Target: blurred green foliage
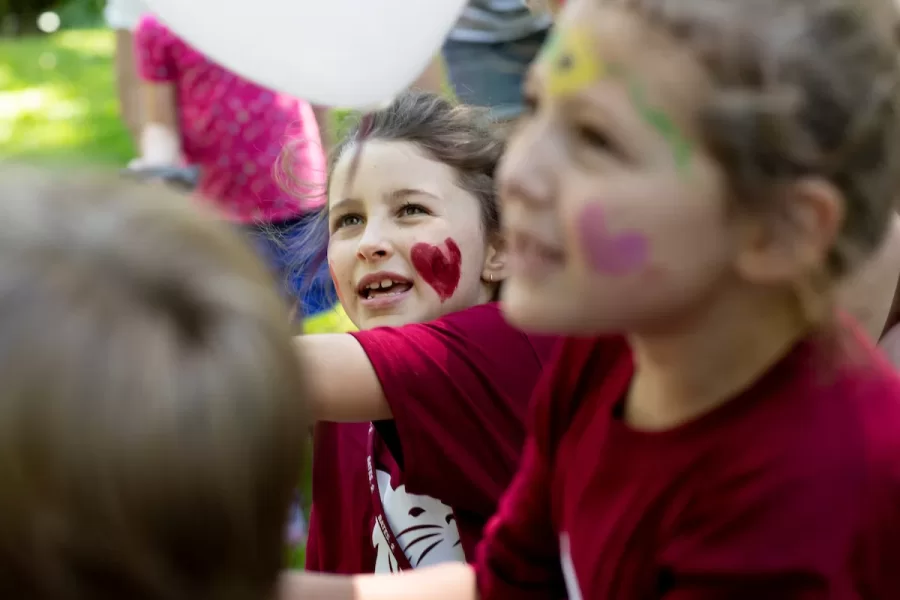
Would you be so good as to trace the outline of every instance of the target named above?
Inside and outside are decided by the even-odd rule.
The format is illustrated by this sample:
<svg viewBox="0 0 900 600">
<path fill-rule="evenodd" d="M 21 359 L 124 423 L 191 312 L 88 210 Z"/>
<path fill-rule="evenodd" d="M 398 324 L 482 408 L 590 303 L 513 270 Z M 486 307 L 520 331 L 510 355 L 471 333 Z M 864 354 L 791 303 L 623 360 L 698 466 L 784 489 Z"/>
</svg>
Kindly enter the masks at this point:
<svg viewBox="0 0 900 600">
<path fill-rule="evenodd" d="M 28 160 L 72 162 L 76 161 L 95 164 L 123 164 L 134 155 L 131 141 L 119 117 L 112 62 L 114 40 L 111 32 L 104 30 L 76 30 L 47 35 L 0 40 L 0 135 L 0 154 Z"/>
</svg>

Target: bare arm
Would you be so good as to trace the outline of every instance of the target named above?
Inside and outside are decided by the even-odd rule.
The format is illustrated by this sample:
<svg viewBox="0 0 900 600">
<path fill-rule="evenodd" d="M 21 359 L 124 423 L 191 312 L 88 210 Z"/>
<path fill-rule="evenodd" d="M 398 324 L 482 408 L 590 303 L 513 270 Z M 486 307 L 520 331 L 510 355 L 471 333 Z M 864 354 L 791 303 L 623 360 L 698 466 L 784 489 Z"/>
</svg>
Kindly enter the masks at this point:
<svg viewBox="0 0 900 600">
<path fill-rule="evenodd" d="M 338 422 L 361 422 L 391 419 L 392 415 L 381 384 L 371 363 L 362 347 L 353 336 L 346 334 L 317 334 L 296 337 L 295 342 L 310 383 L 314 417 L 318 420 Z"/>
<path fill-rule="evenodd" d="M 142 109 L 141 132 L 139 143 L 140 153 L 140 165 L 161 165 L 167 166 L 181 161 L 181 151 L 176 103 L 176 93 L 174 83 L 142 82 L 140 104 Z"/>
<path fill-rule="evenodd" d="M 298 572 L 286 574 L 282 578 L 278 600 L 478 600 L 474 571 L 468 564 L 450 563 L 443 565 L 407 571 L 400 574 L 382 575 L 362 575 L 347 577 Z"/>
<path fill-rule="evenodd" d="M 116 82 L 121 115 L 136 145 L 140 138 L 141 125 L 140 92 L 141 83 L 137 73 L 133 47 L 134 43 L 132 33 L 126 29 L 115 29 L 115 62 Z"/>
</svg>

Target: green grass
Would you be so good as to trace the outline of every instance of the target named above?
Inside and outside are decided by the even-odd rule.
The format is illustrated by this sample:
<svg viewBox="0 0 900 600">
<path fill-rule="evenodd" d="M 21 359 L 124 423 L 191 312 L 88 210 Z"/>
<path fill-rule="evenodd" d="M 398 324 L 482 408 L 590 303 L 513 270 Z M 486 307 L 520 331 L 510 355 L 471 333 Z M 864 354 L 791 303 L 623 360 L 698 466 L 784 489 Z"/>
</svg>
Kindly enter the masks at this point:
<svg viewBox="0 0 900 600">
<path fill-rule="evenodd" d="M 29 162 L 104 165 L 122 165 L 135 155 L 129 135 L 120 118 L 114 79 L 113 57 L 115 39 L 112 31 L 103 29 L 65 31 L 52 35 L 0 40 L 0 157 L 21 159 Z M 349 112 L 334 111 L 331 131 L 344 132 L 351 121 Z"/>
<path fill-rule="evenodd" d="M 0 136 L 0 155 L 36 162 L 87 163 L 101 165 L 122 165 L 134 154 L 129 136 L 119 117 L 112 62 L 114 43 L 113 32 L 104 30 L 65 31 L 54 35 L 0 41 Z"/>
</svg>

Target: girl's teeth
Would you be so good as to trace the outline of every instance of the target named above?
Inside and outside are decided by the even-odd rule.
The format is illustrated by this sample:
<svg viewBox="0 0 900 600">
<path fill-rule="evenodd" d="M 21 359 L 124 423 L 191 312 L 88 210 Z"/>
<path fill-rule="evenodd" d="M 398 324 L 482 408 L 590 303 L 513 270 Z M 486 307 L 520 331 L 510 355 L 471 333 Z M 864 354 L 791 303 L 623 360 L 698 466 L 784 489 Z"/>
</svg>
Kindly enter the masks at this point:
<svg viewBox="0 0 900 600">
<path fill-rule="evenodd" d="M 381 281 L 381 288 L 386 288 L 390 287 L 393 283 L 391 280 L 387 279 Z"/>
</svg>

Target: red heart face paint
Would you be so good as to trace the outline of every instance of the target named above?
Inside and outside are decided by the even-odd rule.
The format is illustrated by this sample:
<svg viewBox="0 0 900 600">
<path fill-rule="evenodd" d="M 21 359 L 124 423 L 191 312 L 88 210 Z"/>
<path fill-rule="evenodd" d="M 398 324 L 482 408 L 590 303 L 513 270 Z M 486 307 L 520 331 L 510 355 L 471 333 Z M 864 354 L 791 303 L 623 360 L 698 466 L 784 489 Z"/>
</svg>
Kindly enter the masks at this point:
<svg viewBox="0 0 900 600">
<path fill-rule="evenodd" d="M 459 283 L 461 272 L 461 251 L 453 239 L 447 238 L 444 243 L 445 248 L 425 243 L 419 243 L 413 246 L 411 253 L 411 259 L 414 267 L 421 276 L 438 294 L 442 303 L 450 298 L 456 290 Z"/>
</svg>

